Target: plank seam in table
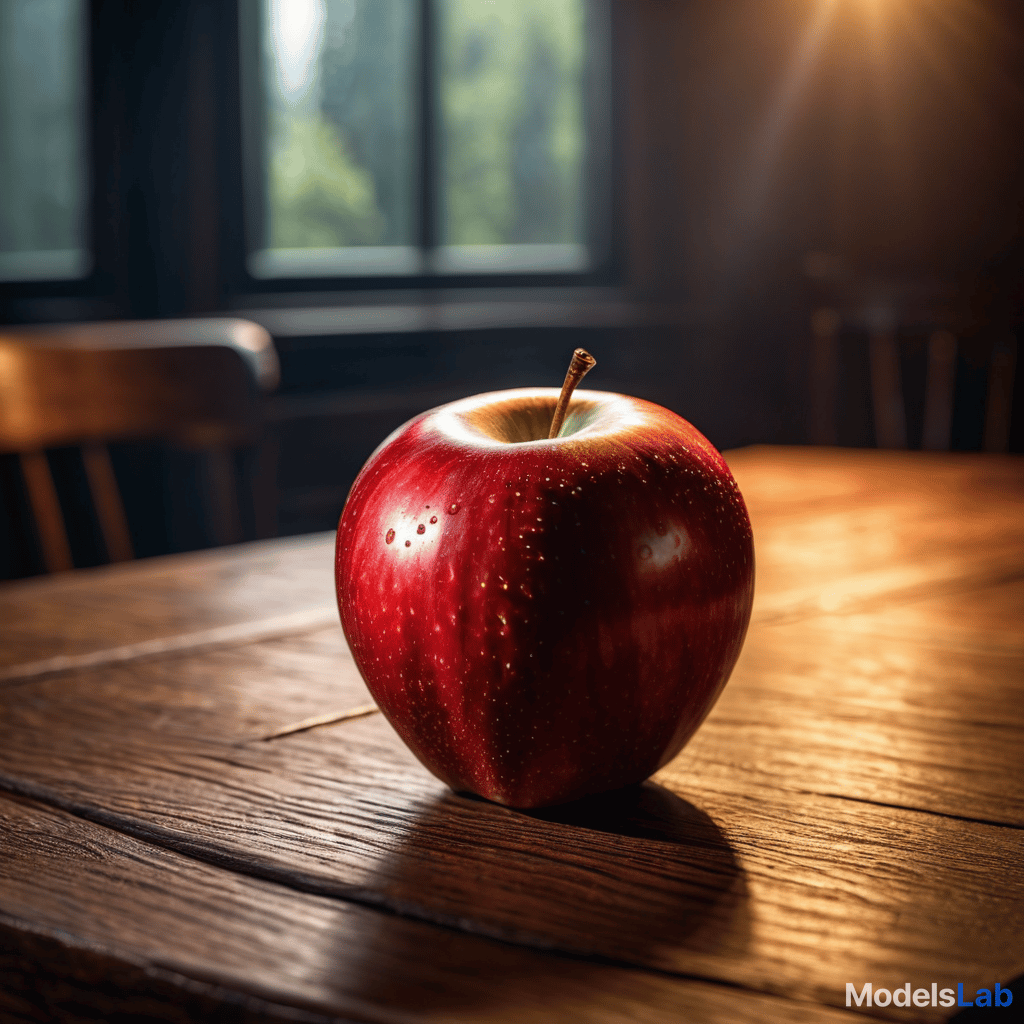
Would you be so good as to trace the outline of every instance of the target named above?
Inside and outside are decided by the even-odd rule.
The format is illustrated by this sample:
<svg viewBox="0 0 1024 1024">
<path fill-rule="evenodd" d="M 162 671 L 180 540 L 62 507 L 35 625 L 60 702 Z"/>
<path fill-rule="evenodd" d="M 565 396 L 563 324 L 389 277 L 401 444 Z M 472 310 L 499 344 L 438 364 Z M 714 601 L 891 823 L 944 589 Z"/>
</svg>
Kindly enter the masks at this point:
<svg viewBox="0 0 1024 1024">
<path fill-rule="evenodd" d="M 0 668 L 0 687 L 111 665 L 165 658 L 188 652 L 243 645 L 251 642 L 316 632 L 338 624 L 337 607 L 331 605 L 301 610 L 267 619 L 258 619 L 225 626 L 93 651 L 81 655 L 61 656 Z M 938 596 L 953 596 L 1024 580 L 1024 565 L 999 572 L 985 572 L 915 585 L 909 588 L 875 592 L 862 599 L 844 602 L 836 609 L 823 608 L 818 601 L 798 600 L 791 607 L 762 611 L 755 606 L 750 626 L 768 626 L 788 624 L 836 614 L 851 614 L 872 609 L 881 601 L 890 606 L 899 606 Z"/>
<path fill-rule="evenodd" d="M 165 981 L 172 990 L 184 989 L 194 995 L 226 1003 L 235 1008 L 255 1009 L 261 1012 L 274 1011 L 299 1024 L 360 1024 L 355 1019 L 319 1013 L 309 1007 L 274 1001 L 257 992 L 230 988 L 213 979 L 203 977 L 198 973 L 188 973 L 157 960 L 131 960 L 122 952 L 114 953 L 94 943 L 81 940 L 74 935 L 55 928 L 40 926 L 0 910 L 0 936 L 5 928 L 18 932 L 26 932 L 38 938 L 54 942 L 62 951 L 72 949 L 94 960 L 112 961 L 118 967 L 126 963 L 158 982 Z"/>
<path fill-rule="evenodd" d="M 57 679 L 51 687 L 18 692 L 12 722 L 28 739 L 11 746 L 10 770 L 0 777 L 9 815 L 12 799 L 38 808 L 36 821 L 45 821 L 42 808 L 89 825 L 77 834 L 93 849 L 90 837 L 105 830 L 112 840 L 94 847 L 113 851 L 111 864 L 140 854 L 144 847 L 194 864 L 188 874 L 207 871 L 292 893 L 291 904 L 300 913 L 299 895 L 359 909 L 361 915 L 436 927 L 447 934 L 634 974 L 628 990 L 635 1001 L 643 975 L 692 983 L 722 1013 L 712 989 L 780 1000 L 772 1008 L 829 1010 L 835 1020 L 852 1012 L 842 1011 L 841 958 L 854 957 L 850 963 L 924 972 L 929 965 L 973 963 L 977 983 L 978 968 L 996 970 L 1001 981 L 1009 980 L 1008 968 L 1020 973 L 1014 946 L 999 946 L 1018 913 L 1013 900 L 1022 889 L 1013 836 L 1024 822 L 971 816 L 973 809 L 1020 818 L 1021 790 L 1009 775 L 1014 723 L 999 719 L 1019 691 L 1016 663 L 1022 656 L 1021 631 L 1009 616 L 1019 600 L 1019 587 L 993 597 L 961 628 L 959 602 L 950 601 L 941 613 L 888 614 L 934 598 L 955 598 L 1024 581 L 1011 514 L 1020 500 L 1019 464 L 1004 470 L 994 514 L 979 505 L 979 514 L 989 516 L 973 533 L 980 545 L 974 550 L 941 531 L 929 505 L 903 532 L 903 561 L 893 563 L 895 572 L 877 552 L 865 560 L 845 557 L 863 535 L 854 530 L 834 565 L 841 568 L 836 590 L 822 571 L 805 577 L 791 567 L 776 577 L 781 586 L 756 610 L 752 626 L 761 630 L 736 699 L 694 741 L 701 760 L 680 758 L 662 772 L 666 792 L 690 796 L 716 827 L 739 872 L 738 905 L 765 916 L 775 927 L 755 930 L 761 944 L 745 967 L 744 933 L 738 924 L 736 944 L 699 948 L 672 931 L 672 950 L 679 954 L 654 955 L 643 943 L 636 947 L 629 910 L 642 907 L 642 927 L 656 940 L 657 900 L 678 914 L 670 889 L 648 880 L 637 903 L 637 878 L 652 866 L 677 871 L 697 900 L 715 898 L 708 872 L 730 879 L 729 864 L 699 852 L 699 831 L 676 859 L 624 834 L 621 840 L 590 840 L 554 820 L 555 829 L 491 810 L 476 816 L 460 799 L 436 802 L 411 768 L 390 754 L 382 743 L 385 727 L 375 715 L 346 733 L 307 739 L 308 731 L 345 723 L 338 717 L 377 709 L 338 702 L 347 711 L 310 715 L 314 701 L 261 696 L 257 684 L 251 700 L 264 703 L 249 708 L 246 676 L 237 672 L 263 672 L 262 686 L 288 685 L 298 694 L 297 681 L 310 663 L 340 654 L 340 640 L 305 641 L 255 649 L 255 644 L 333 629 L 339 631 L 336 607 L 329 603 L 255 620 L 0 669 L 0 689 Z M 138 737 L 122 731 L 120 713 L 95 719 L 99 755 L 72 745 L 57 772 L 39 758 L 58 728 L 74 729 L 75 719 L 49 710 L 88 708 L 95 688 L 123 702 L 127 728 L 138 725 Z M 588 885 L 597 884 L 596 914 L 613 922 L 617 934 L 625 925 L 628 943 L 587 930 L 582 901 L 562 914 L 522 910 L 532 887 L 546 900 L 565 886 L 565 900 L 579 902 Z M 749 464 L 783 473 L 768 496 L 777 502 L 786 473 L 813 455 L 754 452 Z M 177 680 L 186 680 L 183 717 L 165 724 L 156 702 L 166 700 Z M 196 716 L 205 707 L 203 685 L 224 686 L 221 703 L 210 708 L 228 709 L 215 729 Z M 0 912 L 0 927 L 49 934 L 61 916 L 40 916 L 38 923 Z M 224 835 L 187 814 L 193 792 L 210 795 L 208 824 L 221 824 Z M 456 869 L 438 895 L 421 897 L 416 886 L 436 870 Z M 238 613 L 236 570 L 207 573 L 205 586 L 233 585 L 229 611 Z M 979 754 L 952 758 L 946 769 L 941 742 L 975 743 Z M 158 584 L 154 608 L 162 614 L 174 596 L 174 572 Z M 811 940 L 838 930 L 837 938 L 822 944 L 828 964 L 807 975 L 817 945 Z M 291 1012 L 302 1005 L 279 980 L 271 990 L 287 1001 L 265 1004 Z M 181 673 L 175 667 L 122 671 L 131 662 L 183 659 Z M 816 653 L 822 640 L 850 664 L 837 671 Z M 816 684 L 821 700 L 812 713 L 788 718 Z M 276 814 L 283 824 L 275 841 L 250 841 Z M 292 722 L 267 733 L 233 741 L 243 726 Z M 713 929 L 726 929 L 734 921 L 712 903 L 705 913 Z M 893 522 L 898 533 L 897 505 L 886 492 L 877 522 Z M 90 875 L 69 873 L 84 894 L 102 892 Z M 878 637 L 883 653 L 872 663 L 872 628 L 889 627 L 896 632 Z M 296 766 L 288 784 L 271 785 L 264 774 Z M 168 967 L 169 975 L 209 985 L 198 964 L 192 974 Z M 352 803 L 348 814 L 327 827 L 321 825 L 342 800 Z M 105 776 L 106 764 L 115 765 L 119 751 L 130 767 L 122 776 Z M 254 645 L 254 653 L 225 657 L 213 653 L 223 647 Z M 981 641 L 1004 627 L 1005 646 L 991 651 Z M 319 668 L 317 697 L 327 703 L 334 692 Z M 117 951 L 122 932 L 109 932 L 111 960 L 132 960 Z M 176 955 L 169 944 L 142 945 L 151 955 Z M 957 951 L 956 943 L 974 936 L 974 959 Z M 466 903 L 466 895 L 493 889 L 489 903 Z M 620 848 L 631 866 L 621 871 L 608 858 Z M 837 495 L 850 482 L 839 473 L 827 478 Z M 958 650 L 946 656 L 940 649 L 950 628 Z M 518 894 L 511 916 L 496 894 Z M 793 741 L 795 753 L 777 756 L 775 743 Z M 907 731 L 886 718 L 905 713 L 911 716 Z M 146 747 L 147 728 L 162 744 L 152 755 Z M 24 859 L 25 878 L 31 892 L 36 867 Z M 121 874 L 138 886 L 159 875 Z M 959 476 L 961 490 L 980 462 L 962 462 L 970 471 Z M 786 536 L 791 519 L 779 517 L 775 537 Z M 117 777 L 123 788 L 116 793 L 97 779 Z M 544 844 L 563 840 L 573 844 L 565 854 Z M 229 1003 L 241 991 L 235 980 L 224 990 Z M 258 756 L 240 750 L 273 739 Z M 231 939 L 249 918 L 243 912 L 234 931 L 216 932 Z M 820 537 L 834 528 L 833 515 L 817 527 Z M 15 896 L 15 907 L 50 907 Z M 393 1019 L 400 1011 L 381 1009 L 372 1019 Z M 504 856 L 517 861 L 508 869 L 494 869 Z M 45 633 L 23 633 L 20 650 L 31 651 L 25 640 Z M 807 580 L 820 582 L 820 598 L 813 597 Z M 868 466 L 866 456 L 846 460 L 852 466 Z M 188 722 L 200 723 L 195 736 L 185 736 Z M 309 1010 L 309 1020 L 339 1019 Z M 787 633 L 787 624 L 820 622 Z M 780 652 L 800 651 L 790 661 L 778 660 Z M 758 757 L 744 756 L 747 736 Z M 260 962 L 246 945 L 245 964 Z M 685 986 L 671 989 L 671 999 L 683 998 Z M 343 764 L 352 777 L 329 775 Z M 827 789 L 830 778 L 851 793 Z M 854 668 L 864 648 L 867 669 Z M 864 501 L 847 510 L 852 522 Z M 244 715 L 225 699 L 244 702 Z M 890 1019 L 857 1011 L 857 1018 Z M 430 979 L 448 977 L 433 966 Z M 959 824 L 946 827 L 927 824 L 944 820 Z M 214 890 L 180 889 L 180 895 Z M 914 623 L 922 623 L 921 636 L 913 635 Z M 79 594 L 78 583 L 61 592 Z M 528 877 L 540 865 L 537 884 Z M 993 914 L 990 926 L 977 914 Z M 59 940 L 74 945 L 72 932 Z M 823 552 L 839 551 L 826 541 Z M 345 672 L 355 672 L 346 655 Z"/>
<path fill-rule="evenodd" d="M 330 899 L 454 932 L 556 957 L 683 981 L 696 981 L 723 988 L 761 995 L 767 994 L 762 988 L 695 972 L 674 971 L 647 964 L 622 960 L 592 951 L 568 949 L 537 936 L 515 937 L 499 930 L 480 926 L 468 927 L 465 918 L 451 919 L 441 915 L 410 912 L 411 907 L 395 900 L 367 898 L 358 891 L 323 884 L 301 873 L 290 874 L 261 866 L 266 870 L 252 870 L 259 865 L 229 856 L 221 858 L 205 856 L 185 843 L 167 837 L 163 830 L 156 827 L 134 827 L 116 815 L 75 804 L 47 790 L 0 776 L 0 791 L 42 806 L 57 809 L 116 834 L 149 844 L 191 860 L 307 895 Z M 810 1000 L 786 996 L 789 1001 L 815 1007 L 821 1005 Z"/>
<path fill-rule="evenodd" d="M 1017 830 L 1024 830 L 1024 825 L 990 819 L 965 816 L 936 810 L 909 806 L 834 793 L 810 791 L 799 791 L 812 795 L 890 809 L 930 815 L 951 820 Z"/>
<path fill-rule="evenodd" d="M 293 612 L 267 619 L 259 619 L 215 628 L 102 649 L 79 655 L 55 657 L 0 669 L 0 686 L 30 681 L 110 665 L 172 657 L 181 653 L 241 645 L 257 641 L 298 635 L 323 629 L 338 622 L 337 606 L 332 604 Z"/>
</svg>

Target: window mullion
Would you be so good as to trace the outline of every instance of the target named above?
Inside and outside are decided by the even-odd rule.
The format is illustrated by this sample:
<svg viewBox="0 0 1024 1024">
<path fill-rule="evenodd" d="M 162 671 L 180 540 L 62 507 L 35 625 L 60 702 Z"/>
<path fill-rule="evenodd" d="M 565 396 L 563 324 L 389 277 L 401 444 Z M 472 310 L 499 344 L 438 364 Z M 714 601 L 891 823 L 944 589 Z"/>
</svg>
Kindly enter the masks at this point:
<svg viewBox="0 0 1024 1024">
<path fill-rule="evenodd" d="M 439 51 L 437 44 L 437 12 L 434 0 L 420 0 L 419 37 L 419 89 L 420 99 L 418 113 L 419 175 L 418 190 L 418 239 L 420 247 L 427 259 L 438 243 L 438 192 L 437 185 L 438 123 L 437 94 L 439 78 L 436 62 Z"/>
</svg>

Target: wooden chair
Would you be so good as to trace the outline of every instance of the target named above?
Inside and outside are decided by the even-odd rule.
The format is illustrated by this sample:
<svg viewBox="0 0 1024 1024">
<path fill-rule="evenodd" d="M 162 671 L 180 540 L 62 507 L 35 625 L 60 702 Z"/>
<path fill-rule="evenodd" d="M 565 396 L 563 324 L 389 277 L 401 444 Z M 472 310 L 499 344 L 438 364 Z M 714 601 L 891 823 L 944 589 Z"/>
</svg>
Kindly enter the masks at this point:
<svg viewBox="0 0 1024 1024">
<path fill-rule="evenodd" d="M 987 377 L 984 406 L 977 411 L 982 418 L 982 446 L 985 451 L 1000 452 L 1008 450 L 1017 349 L 1017 341 L 1009 325 L 981 324 L 950 295 L 902 293 L 892 288 L 867 286 L 861 289 L 835 288 L 827 304 L 816 309 L 811 318 L 810 407 L 809 435 L 813 444 L 837 444 L 837 421 L 840 332 L 848 331 L 863 339 L 867 346 L 873 431 L 877 447 L 898 449 L 908 447 L 908 406 L 901 367 L 904 332 L 927 336 L 924 363 L 924 398 L 920 424 L 921 449 L 942 450 L 950 449 L 958 362 L 982 366 Z"/>
<path fill-rule="evenodd" d="M 228 544 L 241 538 L 232 448 L 256 442 L 260 436 L 262 394 L 276 387 L 280 370 L 270 334 L 260 326 L 243 320 L 226 318 L 167 321 L 114 322 L 13 329 L 0 327 L 0 452 L 18 456 L 47 571 L 71 569 L 72 559 L 63 517 L 45 449 L 80 445 L 89 488 L 109 559 L 116 562 L 134 557 L 124 510 L 106 442 L 133 440 L 161 440 L 204 451 L 216 540 Z M 264 478 L 258 502 L 259 533 L 267 535 L 272 502 Z"/>
</svg>

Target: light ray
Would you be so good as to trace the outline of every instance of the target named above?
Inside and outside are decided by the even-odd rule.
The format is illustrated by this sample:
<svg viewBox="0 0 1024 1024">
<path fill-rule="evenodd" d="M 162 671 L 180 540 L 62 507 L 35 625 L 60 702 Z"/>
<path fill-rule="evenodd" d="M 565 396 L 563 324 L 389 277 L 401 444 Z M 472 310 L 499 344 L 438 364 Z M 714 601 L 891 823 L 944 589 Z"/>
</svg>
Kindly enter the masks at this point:
<svg viewBox="0 0 1024 1024">
<path fill-rule="evenodd" d="M 742 236 L 750 232 L 761 218 L 788 131 L 811 76 L 817 65 L 839 0 L 817 0 L 814 11 L 783 79 L 778 94 L 757 134 L 749 167 L 738 189 L 735 210 L 735 234 Z"/>
</svg>

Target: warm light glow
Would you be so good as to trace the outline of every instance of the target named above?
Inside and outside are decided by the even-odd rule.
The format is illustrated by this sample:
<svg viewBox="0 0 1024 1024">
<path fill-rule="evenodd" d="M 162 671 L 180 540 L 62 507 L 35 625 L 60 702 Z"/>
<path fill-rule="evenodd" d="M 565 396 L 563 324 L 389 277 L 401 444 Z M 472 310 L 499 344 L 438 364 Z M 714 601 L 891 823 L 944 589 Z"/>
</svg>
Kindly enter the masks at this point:
<svg viewBox="0 0 1024 1024">
<path fill-rule="evenodd" d="M 796 164 L 811 158 L 827 169 L 833 245 L 852 237 L 880 247 L 903 236 L 940 241 L 941 213 L 952 202 L 976 202 L 987 173 L 976 154 L 985 153 L 1001 131 L 1000 110 L 1024 103 L 1020 82 L 1010 80 L 1012 32 L 1001 22 L 998 7 L 977 0 L 809 0 L 801 6 L 804 27 L 793 39 L 791 55 L 769 96 L 736 195 L 737 227 L 749 231 L 772 209 L 773 190 L 784 175 L 791 181 L 816 172 Z M 949 182 L 973 181 L 975 195 L 959 196 Z M 966 169 L 962 175 L 935 173 L 953 162 Z M 874 217 L 869 229 L 864 222 L 866 210 Z"/>
<path fill-rule="evenodd" d="M 775 167 L 798 102 L 807 87 L 812 73 L 816 68 L 839 0 L 817 0 L 795 53 L 782 80 L 758 135 L 751 165 L 739 203 L 741 221 L 755 221 L 762 211 Z"/>
</svg>

